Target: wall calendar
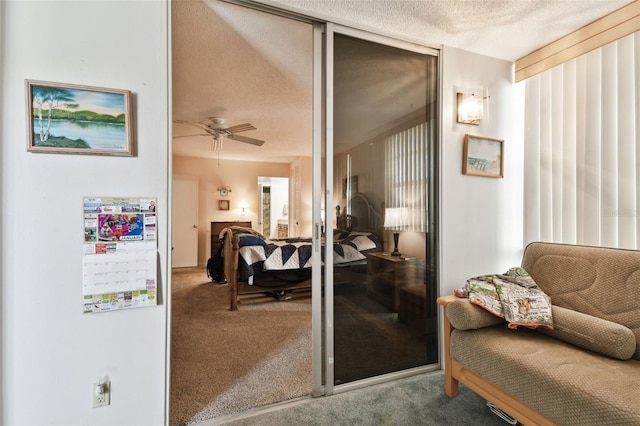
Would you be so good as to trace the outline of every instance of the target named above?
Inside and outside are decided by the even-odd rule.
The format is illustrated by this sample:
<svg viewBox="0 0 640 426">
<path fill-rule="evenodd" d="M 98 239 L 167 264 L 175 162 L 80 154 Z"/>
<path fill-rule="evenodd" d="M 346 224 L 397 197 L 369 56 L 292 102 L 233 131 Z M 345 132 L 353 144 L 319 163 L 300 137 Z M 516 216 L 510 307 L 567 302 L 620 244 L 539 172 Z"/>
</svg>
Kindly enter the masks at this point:
<svg viewBox="0 0 640 426">
<path fill-rule="evenodd" d="M 84 197 L 83 202 L 84 236 L 83 269 L 83 313 L 105 312 L 129 308 L 152 306 L 157 305 L 157 232 L 156 199 L 139 197 Z"/>
</svg>

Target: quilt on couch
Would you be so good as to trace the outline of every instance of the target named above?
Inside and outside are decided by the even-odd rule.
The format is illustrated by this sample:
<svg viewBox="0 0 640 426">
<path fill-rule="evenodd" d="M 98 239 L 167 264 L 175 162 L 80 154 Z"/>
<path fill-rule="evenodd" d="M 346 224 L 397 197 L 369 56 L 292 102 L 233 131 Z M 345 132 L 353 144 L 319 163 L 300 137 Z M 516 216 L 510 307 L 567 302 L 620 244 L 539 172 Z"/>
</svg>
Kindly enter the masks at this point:
<svg viewBox="0 0 640 426">
<path fill-rule="evenodd" d="M 521 267 L 513 267 L 503 274 L 492 274 L 471 278 L 466 281 L 464 288 L 455 290 L 456 296 L 469 299 L 470 302 L 507 321 L 509 328 L 515 329 L 520 325 L 530 328 L 544 327 L 553 330 L 553 322 L 550 298 L 540 288 L 526 270 Z"/>
</svg>

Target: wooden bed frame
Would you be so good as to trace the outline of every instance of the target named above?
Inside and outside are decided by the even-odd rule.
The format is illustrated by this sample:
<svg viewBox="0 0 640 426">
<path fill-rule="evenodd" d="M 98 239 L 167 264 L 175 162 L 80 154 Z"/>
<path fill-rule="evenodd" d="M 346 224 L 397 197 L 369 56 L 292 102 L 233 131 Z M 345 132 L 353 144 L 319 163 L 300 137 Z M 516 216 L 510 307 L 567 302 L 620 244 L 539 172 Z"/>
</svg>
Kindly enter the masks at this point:
<svg viewBox="0 0 640 426">
<path fill-rule="evenodd" d="M 239 236 L 233 234 L 234 227 L 225 229 L 223 252 L 224 269 L 229 288 L 230 304 L 230 311 L 238 310 L 239 296 L 244 295 L 254 295 L 264 293 L 282 291 L 299 291 L 311 289 L 311 279 L 293 284 L 288 283 L 281 286 L 269 287 L 263 287 L 242 282 L 238 280 Z M 337 221 L 339 228 L 342 223 L 345 229 L 379 234 L 382 229 L 383 220 L 364 194 L 358 192 L 352 196 L 351 214 L 347 216 L 346 211 L 340 212 L 340 207 L 335 208 L 338 213 Z M 248 228 L 242 228 L 248 232 L 259 233 Z"/>
<path fill-rule="evenodd" d="M 230 310 L 234 311 L 238 309 L 238 304 L 239 296 L 244 295 L 253 295 L 270 292 L 297 290 L 311 290 L 311 279 L 294 284 L 286 284 L 282 286 L 264 287 L 249 284 L 238 280 L 239 235 L 233 235 L 232 230 L 228 227 L 224 240 L 223 252 L 224 268 L 229 288 L 230 304 Z"/>
</svg>

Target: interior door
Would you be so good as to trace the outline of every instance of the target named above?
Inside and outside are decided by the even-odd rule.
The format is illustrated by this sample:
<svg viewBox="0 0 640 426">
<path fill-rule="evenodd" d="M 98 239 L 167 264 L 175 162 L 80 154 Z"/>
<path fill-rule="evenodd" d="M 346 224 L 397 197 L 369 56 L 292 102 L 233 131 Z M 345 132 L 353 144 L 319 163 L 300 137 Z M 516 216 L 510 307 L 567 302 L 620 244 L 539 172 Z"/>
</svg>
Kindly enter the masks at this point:
<svg viewBox="0 0 640 426">
<path fill-rule="evenodd" d="M 194 267 L 198 266 L 198 177 L 174 174 L 172 182 L 172 268 L 189 267 Z"/>
</svg>

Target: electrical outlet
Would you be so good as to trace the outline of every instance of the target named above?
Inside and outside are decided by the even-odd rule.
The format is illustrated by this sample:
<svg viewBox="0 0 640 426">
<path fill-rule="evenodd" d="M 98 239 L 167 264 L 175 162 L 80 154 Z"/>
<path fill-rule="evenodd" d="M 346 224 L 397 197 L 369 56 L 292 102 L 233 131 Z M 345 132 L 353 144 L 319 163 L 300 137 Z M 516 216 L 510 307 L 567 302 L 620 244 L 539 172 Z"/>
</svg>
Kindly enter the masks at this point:
<svg viewBox="0 0 640 426">
<path fill-rule="evenodd" d="M 110 381 L 106 381 L 101 383 L 94 383 L 92 388 L 93 402 L 93 407 L 95 408 L 110 405 Z"/>
</svg>

